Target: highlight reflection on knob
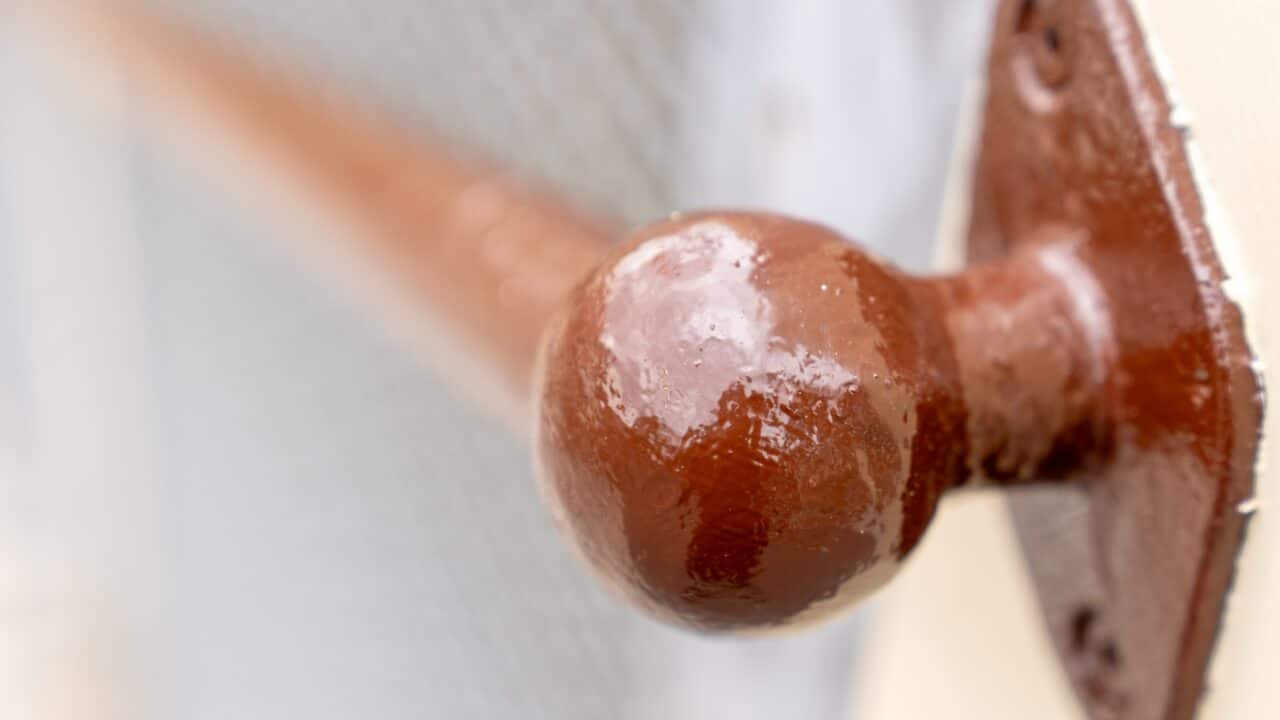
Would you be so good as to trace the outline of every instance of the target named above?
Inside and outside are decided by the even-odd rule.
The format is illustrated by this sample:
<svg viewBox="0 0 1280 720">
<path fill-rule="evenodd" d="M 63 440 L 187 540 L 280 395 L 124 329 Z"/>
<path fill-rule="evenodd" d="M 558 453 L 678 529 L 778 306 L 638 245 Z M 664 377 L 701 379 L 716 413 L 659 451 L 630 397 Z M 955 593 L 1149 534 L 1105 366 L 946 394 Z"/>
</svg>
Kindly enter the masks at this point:
<svg viewBox="0 0 1280 720">
<path fill-rule="evenodd" d="M 944 489 L 976 479 L 1013 482 L 1066 474 L 1104 449 L 1107 424 L 1096 400 L 1106 379 L 1104 330 L 1081 307 L 1088 285 L 1075 275 L 1068 248 L 1055 247 L 953 278 L 915 279 L 877 262 L 826 228 L 778 216 L 720 212 L 687 216 L 644 228 L 579 286 L 545 334 L 534 397 L 536 462 L 546 495 L 589 563 L 634 601 L 665 619 L 708 631 L 771 626 L 817 617 L 848 605 L 887 581 L 920 538 Z"/>
</svg>

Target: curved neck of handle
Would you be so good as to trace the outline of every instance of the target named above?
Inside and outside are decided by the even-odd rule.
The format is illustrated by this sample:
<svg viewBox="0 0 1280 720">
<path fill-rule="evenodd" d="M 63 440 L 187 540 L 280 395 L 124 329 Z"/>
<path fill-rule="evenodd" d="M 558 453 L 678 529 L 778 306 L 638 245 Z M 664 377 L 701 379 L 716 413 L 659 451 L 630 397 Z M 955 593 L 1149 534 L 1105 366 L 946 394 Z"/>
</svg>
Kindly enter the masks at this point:
<svg viewBox="0 0 1280 720">
<path fill-rule="evenodd" d="M 957 482 L 1006 484 L 1065 479 L 1095 465 L 1106 456 L 1111 426 L 1106 409 L 1107 389 L 1113 375 L 1111 324 L 1104 296 L 1086 266 L 1077 258 L 1074 244 L 1066 241 L 1041 245 L 991 264 L 972 267 L 962 274 L 921 280 L 916 287 L 917 299 L 940 320 L 953 351 L 954 371 L 963 407 L 964 470 Z"/>
</svg>

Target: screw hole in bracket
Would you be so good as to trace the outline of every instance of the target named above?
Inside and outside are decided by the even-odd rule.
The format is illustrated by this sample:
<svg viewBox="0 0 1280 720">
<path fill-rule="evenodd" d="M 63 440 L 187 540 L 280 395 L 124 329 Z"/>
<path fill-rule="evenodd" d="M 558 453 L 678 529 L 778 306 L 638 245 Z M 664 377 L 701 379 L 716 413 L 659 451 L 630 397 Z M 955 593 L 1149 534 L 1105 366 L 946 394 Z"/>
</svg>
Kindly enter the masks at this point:
<svg viewBox="0 0 1280 720">
<path fill-rule="evenodd" d="M 1108 714 L 1101 717 L 1110 717 L 1121 714 L 1128 701 L 1119 673 L 1122 666 L 1122 658 L 1118 643 L 1102 624 L 1099 608 L 1092 604 L 1081 604 L 1070 614 L 1067 628 L 1069 647 L 1073 660 L 1071 664 L 1080 689 L 1095 709 L 1106 709 Z"/>
<path fill-rule="evenodd" d="M 1119 650 L 1114 640 L 1108 640 L 1099 650 L 1099 656 L 1102 661 L 1104 667 L 1110 670 L 1117 670 L 1120 666 L 1122 662 Z"/>
<path fill-rule="evenodd" d="M 1060 35 L 1060 30 L 1055 26 L 1049 26 L 1044 29 L 1043 35 L 1043 39 L 1045 46 L 1052 55 L 1058 55 L 1062 49 L 1062 43 Z"/>
<path fill-rule="evenodd" d="M 1059 3 L 1054 0 L 1022 0 L 1017 9 L 1013 30 L 1017 57 L 1014 64 L 1017 85 L 1034 109 L 1047 112 L 1056 108 L 1055 98 L 1069 83 L 1073 61 L 1074 49 L 1070 29 Z"/>
<path fill-rule="evenodd" d="M 1087 646 L 1088 642 L 1097 614 L 1095 609 L 1087 605 L 1079 608 L 1073 613 L 1070 625 L 1071 631 L 1071 649 L 1078 653 L 1083 651 Z"/>
</svg>

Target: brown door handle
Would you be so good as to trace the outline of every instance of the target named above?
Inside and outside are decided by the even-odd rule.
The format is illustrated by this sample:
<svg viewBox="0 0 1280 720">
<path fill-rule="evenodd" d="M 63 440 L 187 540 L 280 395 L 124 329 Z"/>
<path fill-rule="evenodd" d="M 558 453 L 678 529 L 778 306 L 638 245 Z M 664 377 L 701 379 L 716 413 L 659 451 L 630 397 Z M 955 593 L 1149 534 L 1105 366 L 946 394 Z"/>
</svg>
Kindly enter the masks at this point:
<svg viewBox="0 0 1280 720">
<path fill-rule="evenodd" d="M 586 558 L 641 605 L 682 624 L 717 630 L 778 625 L 840 609 L 886 581 L 921 537 L 942 491 L 973 482 L 1011 483 L 1068 476 L 1104 461 L 1109 442 L 1108 396 L 1113 352 L 1106 302 L 1068 236 L 951 277 L 915 278 L 875 260 L 826 228 L 780 216 L 710 212 L 644 228 L 579 286 L 547 332 L 535 397 L 537 467 L 550 497 Z"/>
<path fill-rule="evenodd" d="M 840 608 L 886 581 L 920 539 L 942 492 L 969 482 L 1052 484 L 1053 494 L 1011 495 L 1014 519 L 1054 644 L 1079 698 L 1094 717 L 1189 717 L 1195 710 L 1251 502 L 1262 398 L 1238 309 L 1231 300 L 1180 127 L 1127 3 L 1098 0 L 1005 0 L 997 11 L 973 184 L 968 271 L 954 277 L 912 278 L 878 263 L 823 228 L 775 216 L 713 213 L 674 219 L 643 230 L 580 284 L 547 329 L 535 380 L 535 465 L 553 507 L 589 563 L 633 600 L 667 620 L 710 631 L 759 628 L 801 622 Z"/>
<path fill-rule="evenodd" d="M 823 228 L 775 216 L 715 213 L 679 218 L 644 229 L 578 286 L 546 331 L 535 381 L 535 466 L 552 505 L 589 563 L 633 600 L 667 620 L 710 631 L 794 624 L 838 609 L 885 582 L 919 540 L 944 490 L 969 483 L 1052 485 L 1052 493 L 1010 494 L 1014 520 L 1054 645 L 1078 697 L 1092 717 L 1190 717 L 1198 701 L 1251 503 L 1262 404 L 1261 387 L 1213 237 L 1185 139 L 1129 4 L 1110 0 L 1004 0 L 996 12 L 973 180 L 967 271 L 954 277 L 912 278 L 878 263 Z"/>
</svg>

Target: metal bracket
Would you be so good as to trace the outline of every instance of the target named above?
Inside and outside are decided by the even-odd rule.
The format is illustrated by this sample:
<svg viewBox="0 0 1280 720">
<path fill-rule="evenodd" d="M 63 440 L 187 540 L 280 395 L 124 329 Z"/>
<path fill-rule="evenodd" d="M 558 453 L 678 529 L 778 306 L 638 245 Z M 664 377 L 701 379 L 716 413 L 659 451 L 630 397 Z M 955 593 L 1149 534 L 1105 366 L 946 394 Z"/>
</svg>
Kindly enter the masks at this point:
<svg viewBox="0 0 1280 720">
<path fill-rule="evenodd" d="M 1091 718 L 1184 718 L 1194 714 L 1244 530 L 1261 418 L 1261 383 L 1253 371 L 1238 308 L 1231 302 L 1187 157 L 1185 128 L 1178 126 L 1132 9 L 1124 0 L 1004 0 L 998 11 L 989 64 L 985 124 L 976 168 L 969 248 L 971 262 L 1003 256 L 1015 248 L 1067 232 L 1081 237 L 1080 254 L 1102 287 L 1117 350 L 1113 414 L 1118 424 L 1111 461 L 1084 487 L 1042 489 L 1015 495 L 1010 502 L 1027 560 L 1060 658 Z"/>
</svg>

